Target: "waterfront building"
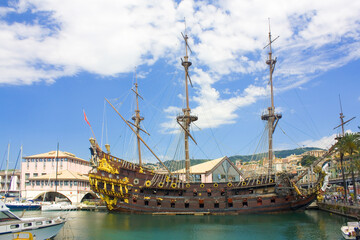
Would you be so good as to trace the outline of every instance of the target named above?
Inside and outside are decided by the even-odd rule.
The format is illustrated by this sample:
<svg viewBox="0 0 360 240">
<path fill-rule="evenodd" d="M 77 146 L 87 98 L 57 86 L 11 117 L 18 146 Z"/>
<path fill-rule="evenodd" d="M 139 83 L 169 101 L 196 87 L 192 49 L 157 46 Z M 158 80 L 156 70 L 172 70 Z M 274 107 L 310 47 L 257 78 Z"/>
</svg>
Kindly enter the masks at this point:
<svg viewBox="0 0 360 240">
<path fill-rule="evenodd" d="M 21 192 L 23 197 L 29 199 L 37 199 L 53 197 L 62 197 L 76 203 L 81 202 L 85 198 L 90 198 L 95 195 L 90 189 L 89 186 L 88 173 L 91 168 L 89 161 L 77 157 L 71 153 L 60 151 L 50 151 L 50 152 L 24 157 L 21 166 Z"/>
<path fill-rule="evenodd" d="M 20 179 L 21 171 L 16 169 L 17 170 L 4 170 L 0 171 L 0 191 L 1 195 L 5 195 L 5 193 L 9 193 L 11 195 L 17 196 L 19 195 L 20 187 Z"/>
</svg>

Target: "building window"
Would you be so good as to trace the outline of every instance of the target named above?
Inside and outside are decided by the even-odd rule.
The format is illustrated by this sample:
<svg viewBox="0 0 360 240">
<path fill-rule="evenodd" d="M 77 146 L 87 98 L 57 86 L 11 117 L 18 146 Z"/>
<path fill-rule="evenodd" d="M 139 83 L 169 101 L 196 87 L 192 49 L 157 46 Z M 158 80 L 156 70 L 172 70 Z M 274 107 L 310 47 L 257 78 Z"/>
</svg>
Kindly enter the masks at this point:
<svg viewBox="0 0 360 240">
<path fill-rule="evenodd" d="M 36 185 L 39 186 L 40 186 L 40 181 L 36 181 Z"/>
<path fill-rule="evenodd" d="M 196 174 L 195 176 L 194 174 L 194 181 L 197 182 L 201 182 L 201 175 L 200 174 Z"/>
<path fill-rule="evenodd" d="M 30 173 L 25 173 L 25 180 L 28 180 L 30 176 Z"/>
<path fill-rule="evenodd" d="M 64 181 L 64 185 L 67 186 L 68 186 L 68 181 Z"/>
<path fill-rule="evenodd" d="M 38 175 L 38 173 L 33 173 L 33 177 L 37 177 Z"/>
</svg>

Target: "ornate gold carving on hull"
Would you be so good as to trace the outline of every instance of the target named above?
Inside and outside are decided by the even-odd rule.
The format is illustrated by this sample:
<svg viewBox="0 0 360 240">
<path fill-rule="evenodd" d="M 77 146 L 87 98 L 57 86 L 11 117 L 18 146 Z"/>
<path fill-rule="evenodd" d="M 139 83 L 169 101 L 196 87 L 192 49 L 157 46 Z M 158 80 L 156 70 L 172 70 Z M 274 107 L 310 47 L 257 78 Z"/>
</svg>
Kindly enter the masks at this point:
<svg viewBox="0 0 360 240">
<path fill-rule="evenodd" d="M 99 170 L 101 170 L 107 172 L 111 174 L 117 174 L 119 173 L 117 169 L 111 166 L 108 162 L 105 157 L 103 158 L 99 161 L 98 171 Z"/>
<path fill-rule="evenodd" d="M 115 204 L 116 205 L 118 198 L 115 197 L 111 200 L 109 196 L 107 195 L 100 194 L 101 199 L 106 202 L 108 209 L 110 210 L 114 209 Z"/>
<path fill-rule="evenodd" d="M 109 210 L 112 210 L 116 204 L 118 199 L 122 199 L 125 203 L 128 203 L 128 184 L 129 186 L 132 184 L 129 184 L 129 180 L 126 176 L 122 179 L 114 179 L 106 177 L 104 177 L 94 174 L 89 174 L 89 176 L 91 187 L 95 192 L 100 193 L 100 195 L 101 199 L 105 201 L 107 203 Z M 98 183 L 103 183 L 103 186 L 104 185 L 102 189 L 98 187 Z M 112 186 L 110 190 L 107 189 L 107 185 L 108 185 Z M 115 187 L 118 187 L 118 191 L 115 191 Z M 113 201 L 109 198 L 114 197 Z"/>
</svg>

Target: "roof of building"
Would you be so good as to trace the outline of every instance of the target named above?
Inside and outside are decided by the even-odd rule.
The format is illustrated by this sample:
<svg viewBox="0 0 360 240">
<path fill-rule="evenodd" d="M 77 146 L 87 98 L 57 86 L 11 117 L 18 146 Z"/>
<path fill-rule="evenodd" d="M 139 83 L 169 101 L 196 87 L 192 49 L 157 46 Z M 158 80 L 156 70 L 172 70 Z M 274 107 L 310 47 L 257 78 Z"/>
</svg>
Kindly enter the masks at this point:
<svg viewBox="0 0 360 240">
<path fill-rule="evenodd" d="M 64 170 L 59 172 L 58 171 L 57 178 L 59 180 L 81 180 L 88 181 L 89 179 L 88 175 L 83 174 L 75 172 L 68 170 Z M 52 172 L 52 173 L 47 174 L 29 178 L 31 180 L 55 180 L 56 178 L 56 172 Z"/>
<path fill-rule="evenodd" d="M 60 151 L 50 151 L 50 152 L 33 155 L 25 157 L 24 158 L 24 159 L 39 158 L 57 158 L 55 157 L 62 158 L 70 158 L 79 160 L 89 162 L 85 160 L 77 157 L 73 154 L 68 152 Z"/>
<path fill-rule="evenodd" d="M 224 161 L 227 160 L 234 168 L 240 175 L 241 173 L 237 167 L 225 156 L 226 157 L 223 157 L 205 162 L 200 164 L 195 165 L 190 167 L 190 173 L 193 174 L 207 174 L 210 172 L 211 172 L 219 165 Z M 185 173 L 185 168 L 174 172 L 175 173 Z"/>
</svg>

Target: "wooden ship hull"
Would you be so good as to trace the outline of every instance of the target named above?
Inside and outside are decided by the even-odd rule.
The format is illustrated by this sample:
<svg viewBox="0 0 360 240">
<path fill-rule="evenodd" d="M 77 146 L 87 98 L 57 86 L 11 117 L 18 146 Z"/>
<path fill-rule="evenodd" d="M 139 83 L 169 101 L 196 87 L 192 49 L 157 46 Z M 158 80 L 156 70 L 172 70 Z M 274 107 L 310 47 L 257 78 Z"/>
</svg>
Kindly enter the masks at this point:
<svg viewBox="0 0 360 240">
<path fill-rule="evenodd" d="M 279 176 L 277 181 L 272 180 L 275 178 L 268 178 L 246 179 L 240 182 L 214 183 L 186 183 L 175 178 L 167 174 L 157 174 L 151 170 L 140 167 L 139 165 L 122 160 L 103 152 L 98 148 L 94 157 L 99 159 L 99 166 L 89 173 L 91 189 L 98 194 L 105 202 L 109 211 L 120 212 L 161 214 L 238 214 L 265 213 L 298 210 L 307 207 L 315 199 L 317 194 L 321 187 L 324 177 L 321 172 L 318 181 L 312 189 L 308 189 L 306 193 L 301 193 L 296 187 L 290 186 L 291 182 L 281 181 Z"/>
</svg>

